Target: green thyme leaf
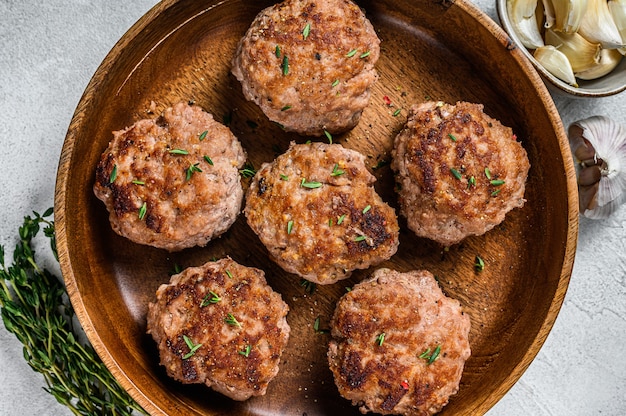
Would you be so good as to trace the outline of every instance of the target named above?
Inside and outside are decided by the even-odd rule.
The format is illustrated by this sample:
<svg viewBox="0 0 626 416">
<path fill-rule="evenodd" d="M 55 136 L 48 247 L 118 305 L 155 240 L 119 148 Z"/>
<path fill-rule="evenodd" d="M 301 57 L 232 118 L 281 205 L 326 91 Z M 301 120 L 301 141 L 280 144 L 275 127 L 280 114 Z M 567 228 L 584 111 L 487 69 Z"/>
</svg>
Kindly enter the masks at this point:
<svg viewBox="0 0 626 416">
<path fill-rule="evenodd" d="M 312 189 L 319 188 L 322 186 L 322 183 L 315 181 L 306 181 L 306 179 L 304 178 L 302 178 L 301 183 L 301 187 Z"/>
<path fill-rule="evenodd" d="M 202 172 L 201 168 L 199 168 L 199 161 L 198 163 L 192 164 L 187 168 L 186 173 L 186 181 L 189 181 L 194 173 L 197 172 Z"/>
<path fill-rule="evenodd" d="M 183 335 L 183 339 L 186 344 L 190 350 L 189 352 L 182 357 L 185 360 L 189 358 L 195 354 L 195 352 L 204 344 L 196 344 L 194 345 L 193 341 L 185 335 Z"/>
<path fill-rule="evenodd" d="M 395 117 L 399 115 L 401 113 L 402 109 L 403 108 L 398 108 L 397 111 L 396 109 L 392 115 Z"/>
<path fill-rule="evenodd" d="M 450 171 L 455 178 L 459 180 L 463 177 L 462 176 L 460 172 L 454 168 L 450 168 Z"/>
<path fill-rule="evenodd" d="M 280 109 L 282 110 L 280 111 L 286 111 L 292 108 L 292 106 L 290 105 L 286 105 Z"/>
<path fill-rule="evenodd" d="M 369 56 L 371 52 L 369 51 L 365 51 L 367 52 L 362 53 L 360 56 L 361 59 L 365 58 Z"/>
<path fill-rule="evenodd" d="M 294 222 L 293 220 L 289 220 L 287 224 L 287 234 L 291 234 L 293 228 Z"/>
<path fill-rule="evenodd" d="M 209 292 L 203 299 L 200 305 L 200 307 L 205 307 L 211 304 L 213 304 L 217 303 L 221 301 L 221 297 L 214 292 L 213 291 L 209 291 Z"/>
<path fill-rule="evenodd" d="M 333 138 L 331 134 L 331 133 L 326 130 L 324 130 L 324 134 L 329 141 L 330 144 L 334 143 L 333 142 Z"/>
<path fill-rule="evenodd" d="M 352 50 L 346 54 L 346 57 L 352 57 L 357 53 L 357 49 L 354 49 Z"/>
<path fill-rule="evenodd" d="M 311 25 L 308 23 L 307 23 L 302 32 L 302 33 L 304 40 L 306 40 L 310 33 Z"/>
<path fill-rule="evenodd" d="M 205 139 L 208 133 L 208 130 L 206 130 L 202 132 L 199 136 L 199 140 L 202 141 Z"/>
<path fill-rule="evenodd" d="M 316 284 L 315 283 L 305 279 L 301 279 L 300 284 L 300 285 L 306 289 L 304 290 L 310 294 L 313 294 L 316 288 Z"/>
<path fill-rule="evenodd" d="M 139 210 L 138 214 L 139 220 L 143 220 L 146 214 L 147 210 L 147 204 L 148 203 L 144 202 L 143 203 Z"/>
<path fill-rule="evenodd" d="M 281 180 L 286 181 L 290 180 L 289 179 L 289 177 L 287 175 L 281 174 L 280 175 Z"/>
<path fill-rule="evenodd" d="M 209 165 L 213 166 L 214 164 L 214 163 L 210 157 L 206 155 L 204 155 L 204 159 Z"/>
<path fill-rule="evenodd" d="M 111 184 L 116 180 L 117 176 L 117 166 L 116 164 L 114 165 L 109 178 L 109 183 Z"/>
<path fill-rule="evenodd" d="M 286 54 L 283 56 L 282 65 L 281 63 L 282 74 L 283 76 L 287 76 L 289 73 L 289 60 L 287 55 Z"/>
<path fill-rule="evenodd" d="M 356 242 L 360 242 L 366 240 L 366 236 L 364 235 L 360 235 L 358 236 L 353 240 Z"/>
<path fill-rule="evenodd" d="M 341 225 L 344 220 L 346 216 L 346 214 L 341 214 L 343 215 L 338 216 L 337 221 L 337 225 Z"/>
<path fill-rule="evenodd" d="M 371 206 L 372 205 L 368 205 L 362 210 L 362 214 L 364 214 L 368 212 L 369 210 L 370 212 Z"/>
<path fill-rule="evenodd" d="M 339 78 L 338 80 L 337 78 L 331 85 L 332 88 L 336 87 L 340 82 Z"/>
<path fill-rule="evenodd" d="M 169 150 L 169 153 L 175 155 L 187 155 L 190 153 L 186 150 L 182 149 L 173 149 Z"/>
<path fill-rule="evenodd" d="M 492 178 L 490 170 L 487 166 L 484 170 L 485 176 L 490 180 Z"/>
<path fill-rule="evenodd" d="M 251 345 L 248 344 L 243 350 L 238 351 L 239 354 L 247 358 L 250 355 L 251 351 Z"/>
<path fill-rule="evenodd" d="M 453 134 L 449 133 L 448 136 L 452 141 L 456 142 L 457 140 L 457 139 Z"/>
<path fill-rule="evenodd" d="M 275 50 L 275 56 L 278 58 L 280 58 L 281 54 L 281 50 L 279 45 L 276 45 Z"/>
<path fill-rule="evenodd" d="M 331 176 L 339 176 L 344 174 L 346 172 L 343 170 L 339 169 L 339 165 L 336 163 L 335 162 L 333 169 L 331 173 Z"/>
<path fill-rule="evenodd" d="M 478 255 L 475 257 L 475 261 L 474 266 L 477 271 L 483 271 L 485 266 L 484 260 L 479 256 Z"/>
<path fill-rule="evenodd" d="M 491 180 L 490 183 L 491 185 L 496 186 L 500 186 L 506 183 L 505 182 L 504 180 Z"/>
<path fill-rule="evenodd" d="M 380 346 L 382 346 L 384 342 L 386 334 L 383 331 L 382 333 L 378 335 L 376 339 L 376 343 Z"/>
<path fill-rule="evenodd" d="M 138 180 L 134 180 L 130 182 L 133 184 L 138 185 L 145 185 L 145 182 L 143 181 Z"/>
<path fill-rule="evenodd" d="M 236 319 L 232 313 L 228 313 L 224 320 L 228 325 L 235 326 L 241 328 L 242 326 L 240 322 Z"/>
</svg>

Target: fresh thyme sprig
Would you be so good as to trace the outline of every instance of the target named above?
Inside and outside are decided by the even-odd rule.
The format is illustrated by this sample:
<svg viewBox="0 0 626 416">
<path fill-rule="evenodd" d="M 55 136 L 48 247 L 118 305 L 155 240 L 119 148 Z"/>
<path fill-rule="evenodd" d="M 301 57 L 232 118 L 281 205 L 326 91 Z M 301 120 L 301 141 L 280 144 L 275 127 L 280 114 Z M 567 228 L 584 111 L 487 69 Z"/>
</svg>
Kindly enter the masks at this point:
<svg viewBox="0 0 626 416">
<path fill-rule="evenodd" d="M 37 263 L 32 243 L 42 227 L 45 236 L 49 239 L 52 252 L 58 261 L 54 231 L 54 222 L 49 218 L 53 212 L 50 208 L 43 215 L 33 212 L 34 216 L 26 216 L 19 230 L 19 240 L 13 255 L 13 263 L 7 266 L 4 257 L 4 247 L 0 245 L 0 308 L 2 319 L 7 330 L 15 335 L 23 344 L 24 356 L 31 368 L 43 375 L 47 385 L 46 391 L 54 396 L 58 402 L 66 406 L 76 415 L 132 415 L 134 411 L 147 414 L 116 381 L 90 345 L 85 345 L 78 341 L 80 329 L 74 327 L 74 313 L 63 284 L 57 277 Z"/>
</svg>

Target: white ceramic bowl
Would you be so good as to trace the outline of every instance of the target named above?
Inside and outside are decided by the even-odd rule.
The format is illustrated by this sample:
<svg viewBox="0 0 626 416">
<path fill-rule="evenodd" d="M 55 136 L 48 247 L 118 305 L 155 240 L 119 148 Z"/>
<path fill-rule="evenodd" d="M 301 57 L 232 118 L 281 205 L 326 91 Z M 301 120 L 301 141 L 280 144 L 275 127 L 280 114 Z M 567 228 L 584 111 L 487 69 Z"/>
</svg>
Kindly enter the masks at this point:
<svg viewBox="0 0 626 416">
<path fill-rule="evenodd" d="M 610 73 L 603 77 L 593 80 L 578 80 L 580 86 L 574 87 L 559 79 L 547 71 L 532 55 L 531 51 L 524 47 L 514 30 L 506 9 L 507 0 L 496 0 L 497 11 L 502 26 L 512 40 L 513 44 L 521 50 L 533 64 L 544 80 L 550 91 L 568 95 L 579 98 L 605 97 L 619 93 L 626 90 L 626 58 L 622 59 L 621 63 Z"/>
</svg>

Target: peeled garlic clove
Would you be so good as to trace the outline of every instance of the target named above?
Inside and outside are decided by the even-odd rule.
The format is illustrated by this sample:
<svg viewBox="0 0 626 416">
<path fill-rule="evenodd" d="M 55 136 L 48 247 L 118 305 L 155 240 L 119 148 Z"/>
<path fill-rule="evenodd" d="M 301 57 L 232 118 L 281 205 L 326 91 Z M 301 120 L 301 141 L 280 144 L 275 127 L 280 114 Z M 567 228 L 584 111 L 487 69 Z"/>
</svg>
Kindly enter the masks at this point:
<svg viewBox="0 0 626 416">
<path fill-rule="evenodd" d="M 535 15 L 537 7 L 537 0 L 507 0 L 507 11 L 510 20 L 515 32 L 520 39 L 521 43 L 527 48 L 531 49 L 535 49 L 544 45 L 544 43 L 540 33 Z"/>
<path fill-rule="evenodd" d="M 585 13 L 588 0 L 552 0 L 552 3 L 554 11 L 555 21 L 554 30 L 566 33 L 574 33 L 578 31 L 582 17 Z"/>
<path fill-rule="evenodd" d="M 588 218 L 600 219 L 609 217 L 622 203 L 626 202 L 626 128 L 620 124 L 607 117 L 601 116 L 594 116 L 572 123 L 568 130 L 570 145 L 575 160 L 579 185 L 579 200 L 581 213 Z M 586 160 L 581 160 L 582 156 Z"/>
<path fill-rule="evenodd" d="M 597 64 L 583 71 L 575 72 L 575 76 L 583 80 L 587 80 L 596 79 L 608 74 L 618 66 L 623 56 L 617 49 L 602 49 L 599 56 L 599 60 Z"/>
<path fill-rule="evenodd" d="M 554 46 L 561 52 L 566 55 L 570 63 L 574 73 L 585 71 L 593 67 L 599 63 L 600 59 L 600 45 L 589 42 L 578 33 L 568 34 L 547 29 L 545 35 L 545 43 Z"/>
<path fill-rule="evenodd" d="M 608 7 L 613 19 L 616 26 L 621 36 L 622 43 L 626 44 L 626 0 L 608 0 Z M 626 54 L 626 47 L 620 49 L 621 54 Z"/>
<path fill-rule="evenodd" d="M 551 45 L 547 45 L 536 49 L 533 55 L 536 60 L 549 72 L 556 77 L 573 86 L 578 86 L 570 63 L 565 54 L 564 54 Z"/>
<path fill-rule="evenodd" d="M 578 32 L 589 41 L 593 43 L 600 43 L 604 49 L 612 49 L 619 48 L 623 46 L 622 38 L 618 29 L 609 10 L 607 0 L 588 0 L 587 12 L 583 16 L 581 20 Z"/>
</svg>

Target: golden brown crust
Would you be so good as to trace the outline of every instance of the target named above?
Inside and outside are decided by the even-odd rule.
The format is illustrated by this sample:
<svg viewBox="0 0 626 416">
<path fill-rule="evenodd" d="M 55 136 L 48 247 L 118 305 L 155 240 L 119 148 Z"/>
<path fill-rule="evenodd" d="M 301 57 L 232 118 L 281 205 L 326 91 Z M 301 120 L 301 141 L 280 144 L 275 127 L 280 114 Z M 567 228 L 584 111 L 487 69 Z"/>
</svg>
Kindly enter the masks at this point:
<svg viewBox="0 0 626 416">
<path fill-rule="evenodd" d="M 468 336 L 470 328 L 469 316 L 463 314 L 459 302 L 446 297 L 438 286 L 432 274 L 426 271 L 416 271 L 401 273 L 387 269 L 379 269 L 368 279 L 358 284 L 339 300 L 331 322 L 333 340 L 330 344 L 328 355 L 330 367 L 341 395 L 360 407 L 362 412 L 372 411 L 383 414 L 428 415 L 438 412 L 447 404 L 449 397 L 457 392 L 464 364 L 470 355 Z M 439 353 L 429 362 L 436 349 Z"/>
<path fill-rule="evenodd" d="M 447 245 L 456 244 L 468 235 L 480 235 L 502 222 L 507 212 L 524 204 L 525 183 L 529 168 L 529 163 L 525 150 L 516 140 L 512 130 L 483 113 L 483 105 L 461 102 L 454 105 L 432 102 L 427 102 L 411 108 L 406 126 L 397 136 L 394 143 L 392 167 L 395 171 L 399 188 L 401 212 L 407 219 L 408 225 L 418 236 L 426 237 Z"/>
<path fill-rule="evenodd" d="M 372 26 L 358 6 L 349 0 L 332 0 L 321 2 L 306 0 L 287 0 L 264 10 L 257 16 L 239 45 L 234 59 L 232 72 L 242 84 L 244 94 L 248 100 L 256 102 L 270 119 L 282 125 L 286 130 L 308 135 L 323 135 L 325 130 L 331 133 L 343 132 L 355 126 L 359 120 L 361 112 L 368 102 L 370 94 L 369 89 L 378 77 L 374 67 L 379 55 L 379 40 Z"/>
<path fill-rule="evenodd" d="M 189 268 L 172 277 L 170 284 L 158 288 L 156 302 L 150 303 L 147 322 L 148 333 L 152 334 L 159 348 L 161 362 L 169 376 L 184 383 L 202 383 L 236 400 L 244 400 L 250 397 L 265 394 L 268 384 L 277 373 L 280 356 L 287 343 L 290 329 L 285 319 L 288 309 L 282 298 L 267 285 L 263 272 L 257 269 L 243 266 L 228 258 L 206 264 L 201 267 Z M 189 356 L 190 347 L 184 336 L 195 345 L 202 345 Z M 232 315 L 235 321 L 227 322 Z"/>
<path fill-rule="evenodd" d="M 299 145 L 292 143 L 289 149 L 272 163 L 264 165 L 256 174 L 246 195 L 246 206 L 244 210 L 248 223 L 268 249 L 271 256 L 283 269 L 317 283 L 328 284 L 349 276 L 352 270 L 366 268 L 391 257 L 397 250 L 399 229 L 394 210 L 385 203 L 375 191 L 372 184 L 375 179 L 366 169 L 363 155 L 337 144 L 316 143 Z M 306 187 L 313 183 L 315 188 Z"/>
</svg>

